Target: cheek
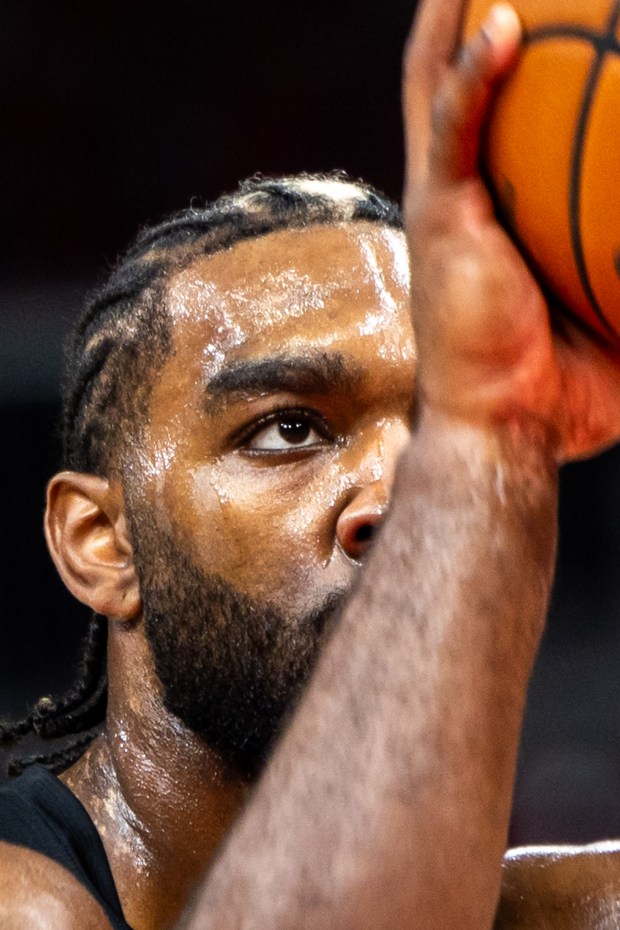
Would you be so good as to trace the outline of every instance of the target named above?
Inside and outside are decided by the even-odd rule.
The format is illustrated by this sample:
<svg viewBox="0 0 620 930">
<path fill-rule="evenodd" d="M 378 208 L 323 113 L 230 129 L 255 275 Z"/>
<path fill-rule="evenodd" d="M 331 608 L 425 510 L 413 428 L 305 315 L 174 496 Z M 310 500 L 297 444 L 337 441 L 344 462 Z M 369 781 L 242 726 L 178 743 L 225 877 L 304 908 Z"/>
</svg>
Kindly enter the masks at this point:
<svg viewBox="0 0 620 930">
<path fill-rule="evenodd" d="M 232 462 L 227 459 L 195 471 L 191 478 L 191 509 L 194 516 L 191 534 L 194 544 L 199 543 L 197 555 L 206 569 L 217 573 L 246 593 L 273 598 L 281 591 L 297 598 L 310 589 L 329 587 L 342 581 L 334 577 L 335 528 L 344 480 L 335 461 L 317 462 L 318 456 L 292 466 L 256 467 L 243 460 Z"/>
</svg>

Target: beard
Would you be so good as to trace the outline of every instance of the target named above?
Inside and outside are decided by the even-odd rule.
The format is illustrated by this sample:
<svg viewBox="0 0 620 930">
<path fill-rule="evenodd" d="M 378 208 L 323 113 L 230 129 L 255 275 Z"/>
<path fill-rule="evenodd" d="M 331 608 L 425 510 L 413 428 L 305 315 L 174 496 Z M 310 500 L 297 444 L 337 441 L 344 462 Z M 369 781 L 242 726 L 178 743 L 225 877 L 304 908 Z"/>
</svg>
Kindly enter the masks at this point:
<svg viewBox="0 0 620 930">
<path fill-rule="evenodd" d="M 244 777 L 256 778 L 299 698 L 315 662 L 327 629 L 332 627 L 348 592 L 340 590 L 331 593 L 314 609 L 296 617 L 254 600 L 217 576 L 207 573 L 184 551 L 181 542 L 153 524 L 152 516 L 135 508 L 128 517 L 141 593 L 145 630 L 161 685 L 164 706 L 222 756 L 225 762 Z"/>
</svg>

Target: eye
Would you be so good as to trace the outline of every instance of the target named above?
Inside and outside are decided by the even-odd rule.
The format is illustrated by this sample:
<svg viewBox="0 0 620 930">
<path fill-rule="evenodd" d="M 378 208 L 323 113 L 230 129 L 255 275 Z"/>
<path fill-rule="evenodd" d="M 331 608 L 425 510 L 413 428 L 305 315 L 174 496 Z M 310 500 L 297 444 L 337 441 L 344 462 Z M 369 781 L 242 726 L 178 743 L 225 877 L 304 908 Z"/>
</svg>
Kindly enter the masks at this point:
<svg viewBox="0 0 620 930">
<path fill-rule="evenodd" d="M 245 449 L 255 452 L 284 452 L 324 445 L 330 438 L 329 431 L 321 417 L 308 411 L 298 410 L 289 410 L 275 413 L 268 416 L 259 425 L 245 440 L 243 444 Z"/>
</svg>

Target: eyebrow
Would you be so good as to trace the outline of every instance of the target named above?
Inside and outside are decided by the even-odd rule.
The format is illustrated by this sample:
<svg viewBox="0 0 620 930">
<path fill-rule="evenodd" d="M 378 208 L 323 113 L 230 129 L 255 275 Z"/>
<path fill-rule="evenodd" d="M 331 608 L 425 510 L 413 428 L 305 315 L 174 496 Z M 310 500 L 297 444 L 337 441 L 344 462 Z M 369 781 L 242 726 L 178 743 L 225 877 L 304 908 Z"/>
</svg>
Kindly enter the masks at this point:
<svg viewBox="0 0 620 930">
<path fill-rule="evenodd" d="M 325 394 L 335 391 L 352 391 L 358 386 L 362 376 L 361 366 L 337 352 L 309 352 L 301 356 L 276 356 L 233 363 L 223 368 L 206 383 L 207 405 L 213 411 L 228 403 L 238 400 L 247 400 L 264 394 L 285 391 L 300 394 Z"/>
</svg>

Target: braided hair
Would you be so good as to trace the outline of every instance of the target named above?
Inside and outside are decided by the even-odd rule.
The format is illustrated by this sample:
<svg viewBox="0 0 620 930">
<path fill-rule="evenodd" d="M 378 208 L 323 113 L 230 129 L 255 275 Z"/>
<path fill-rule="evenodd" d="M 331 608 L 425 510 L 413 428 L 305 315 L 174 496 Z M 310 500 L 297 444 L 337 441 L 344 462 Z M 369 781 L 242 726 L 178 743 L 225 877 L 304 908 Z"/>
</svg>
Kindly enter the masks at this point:
<svg viewBox="0 0 620 930">
<path fill-rule="evenodd" d="M 171 344 L 171 320 L 167 307 L 168 280 L 201 256 L 228 249 L 240 241 L 284 229 L 358 221 L 376 222 L 400 229 L 403 223 L 397 206 L 365 183 L 350 181 L 344 174 L 301 175 L 276 179 L 254 178 L 242 183 L 237 191 L 202 207 L 192 206 L 171 216 L 158 225 L 143 230 L 101 287 L 88 300 L 68 347 L 63 392 L 62 437 L 64 468 L 105 477 L 120 477 L 126 452 L 134 445 L 146 423 L 151 389 L 156 375 L 168 357 Z M 74 685 L 61 697 L 44 696 L 37 701 L 28 717 L 13 724 L 0 725 L 0 743 L 13 744 L 31 735 L 62 745 L 54 751 L 10 760 L 8 774 L 18 774 L 27 766 L 37 762 L 58 773 L 74 762 L 103 727 L 107 702 L 107 621 L 101 615 L 92 616 Z"/>
</svg>

